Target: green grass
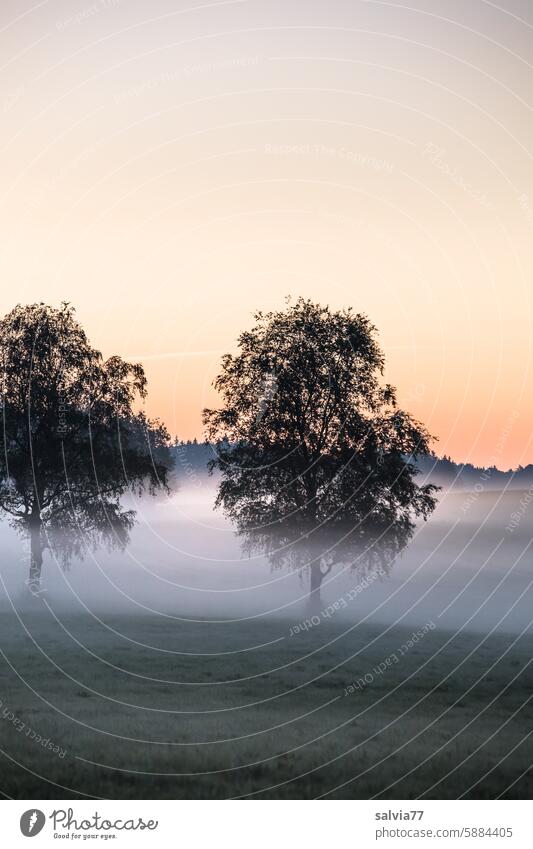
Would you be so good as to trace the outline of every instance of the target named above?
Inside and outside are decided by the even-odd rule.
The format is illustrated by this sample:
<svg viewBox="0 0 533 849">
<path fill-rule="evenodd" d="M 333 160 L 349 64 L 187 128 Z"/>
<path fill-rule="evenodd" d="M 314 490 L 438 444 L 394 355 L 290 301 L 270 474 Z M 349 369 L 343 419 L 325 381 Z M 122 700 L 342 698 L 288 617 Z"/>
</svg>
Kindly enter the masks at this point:
<svg viewBox="0 0 533 849">
<path fill-rule="evenodd" d="M 413 630 L 362 625 L 348 631 L 337 622 L 324 622 L 306 633 L 289 637 L 290 623 L 278 620 L 224 624 L 190 623 L 155 617 L 104 616 L 105 626 L 89 616 L 61 616 L 62 628 L 48 613 L 35 610 L 20 615 L 34 642 L 13 614 L 0 614 L 1 710 L 13 712 L 26 728 L 20 733 L 10 719 L 0 717 L 1 791 L 13 798 L 227 798 L 254 794 L 252 798 L 313 798 L 328 793 L 330 798 L 454 798 L 532 797 L 533 783 L 531 735 L 532 639 L 500 635 L 489 637 L 432 631 L 364 689 L 344 696 L 345 687 L 397 652 Z M 63 759 L 24 735 L 27 727 L 67 751 Z"/>
</svg>

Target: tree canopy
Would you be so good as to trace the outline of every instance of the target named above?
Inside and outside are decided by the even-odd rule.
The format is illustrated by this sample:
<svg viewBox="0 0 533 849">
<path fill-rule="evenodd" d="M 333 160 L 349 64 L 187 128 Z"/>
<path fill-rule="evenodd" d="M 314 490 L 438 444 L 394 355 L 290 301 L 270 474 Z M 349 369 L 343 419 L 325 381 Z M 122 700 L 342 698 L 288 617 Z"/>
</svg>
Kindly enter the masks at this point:
<svg viewBox="0 0 533 849">
<path fill-rule="evenodd" d="M 377 340 L 377 330 L 367 317 L 350 309 L 337 311 L 301 298 L 279 311 L 255 314 L 255 325 L 238 337 L 238 353 L 225 355 L 215 385 L 222 398 L 222 407 L 203 411 L 207 437 L 217 445 L 217 457 L 210 466 L 221 471 L 217 504 L 236 525 L 250 548 L 264 547 L 274 565 L 290 564 L 311 570 L 311 591 L 317 593 L 323 578 L 336 563 L 347 563 L 356 570 L 372 568 L 378 562 L 387 569 L 411 537 L 418 517 L 427 518 L 435 506 L 435 485 L 417 485 L 416 458 L 429 452 L 431 438 L 425 427 L 397 405 L 395 388 L 383 382 L 384 356 Z"/>
<path fill-rule="evenodd" d="M 121 498 L 129 489 L 138 495 L 166 488 L 170 462 L 168 430 L 157 420 L 151 421 L 135 405 L 146 397 L 147 381 L 141 365 L 129 363 L 114 355 L 106 360 L 91 346 L 83 329 L 76 320 L 73 307 L 65 302 L 59 310 L 40 303 L 16 307 L 0 321 L 0 357 L 2 404 L 2 424 L 0 464 L 0 510 L 7 514 L 13 526 L 31 540 L 29 587 L 34 593 L 39 589 L 43 550 L 50 549 L 65 566 L 73 555 L 83 557 L 88 549 L 103 544 L 111 548 L 125 548 L 136 514 L 122 505 Z"/>
</svg>

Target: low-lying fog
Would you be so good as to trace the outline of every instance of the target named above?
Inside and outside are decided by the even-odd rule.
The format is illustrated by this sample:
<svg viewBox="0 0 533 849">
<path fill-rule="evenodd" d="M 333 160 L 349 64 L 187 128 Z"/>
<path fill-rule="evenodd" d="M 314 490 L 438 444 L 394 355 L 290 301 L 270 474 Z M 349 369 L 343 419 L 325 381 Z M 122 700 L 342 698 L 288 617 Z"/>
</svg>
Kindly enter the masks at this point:
<svg viewBox="0 0 533 849">
<path fill-rule="evenodd" d="M 285 617 L 295 624 L 307 617 L 308 579 L 288 570 L 272 570 L 265 556 L 243 557 L 239 540 L 221 514 L 212 510 L 214 491 L 211 483 L 192 489 L 182 489 L 167 500 L 155 501 L 147 498 L 137 502 L 138 522 L 126 553 L 89 552 L 84 562 L 75 561 L 65 573 L 46 551 L 42 576 L 48 603 L 57 608 L 104 610 L 120 612 L 157 612 L 182 619 L 239 619 L 270 615 Z M 351 601 L 346 594 L 361 581 L 342 566 L 332 570 L 322 588 L 322 608 L 338 601 L 343 605 L 333 618 L 409 624 L 418 627 L 432 620 L 437 626 L 487 631 L 495 627 L 507 631 L 522 631 L 533 619 L 533 555 L 530 530 L 533 511 L 524 492 L 446 492 L 429 522 L 420 524 L 414 539 L 393 567 L 390 578 L 374 581 Z M 0 602 L 2 609 L 28 605 L 23 581 L 27 576 L 27 548 L 5 522 L 0 529 L 2 551 Z"/>
</svg>

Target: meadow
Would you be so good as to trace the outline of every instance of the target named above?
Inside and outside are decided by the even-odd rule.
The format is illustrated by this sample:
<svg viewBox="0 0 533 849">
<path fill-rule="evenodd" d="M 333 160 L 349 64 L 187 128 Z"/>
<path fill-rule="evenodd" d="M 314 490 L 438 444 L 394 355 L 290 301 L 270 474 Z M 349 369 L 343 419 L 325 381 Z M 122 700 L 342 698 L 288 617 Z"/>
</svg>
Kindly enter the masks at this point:
<svg viewBox="0 0 533 849">
<path fill-rule="evenodd" d="M 37 602 L 19 610 L 0 613 L 1 676 L 0 739 L 3 795 L 15 798 L 404 798 L 529 798 L 533 792 L 531 758 L 532 634 L 478 634 L 432 628 L 413 641 L 413 628 L 327 620 L 292 635 L 288 619 L 262 617 L 251 621 L 185 621 L 163 616 L 95 613 L 68 615 Z"/>
</svg>

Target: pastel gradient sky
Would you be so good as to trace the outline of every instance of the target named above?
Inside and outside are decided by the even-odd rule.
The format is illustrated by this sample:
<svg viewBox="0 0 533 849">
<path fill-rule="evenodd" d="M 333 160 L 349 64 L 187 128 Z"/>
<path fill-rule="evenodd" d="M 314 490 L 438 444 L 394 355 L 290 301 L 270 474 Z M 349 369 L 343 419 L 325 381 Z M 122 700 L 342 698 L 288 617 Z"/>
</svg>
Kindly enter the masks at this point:
<svg viewBox="0 0 533 849">
<path fill-rule="evenodd" d="M 231 0 L 224 2 L 149 0 L 1 0 L 0 19 L 1 312 L 22 301 L 72 302 L 93 343 L 103 351 L 142 360 L 149 378 L 149 410 L 182 437 L 201 436 L 201 407 L 217 403 L 211 385 L 222 353 L 231 350 L 256 309 L 280 308 L 287 293 L 366 312 L 378 327 L 387 359 L 387 379 L 398 386 L 400 401 L 440 438 L 436 450 L 458 459 L 505 467 L 533 462 L 532 280 L 533 262 L 533 7 L 525 0 L 506 0 L 504 6 L 482 0 L 411 0 L 410 4 L 372 0 Z"/>
</svg>

